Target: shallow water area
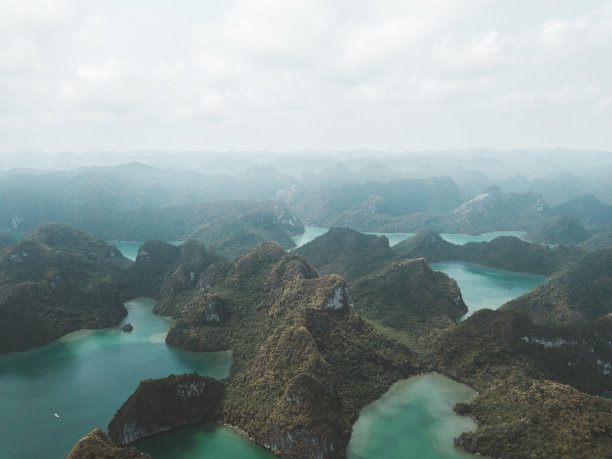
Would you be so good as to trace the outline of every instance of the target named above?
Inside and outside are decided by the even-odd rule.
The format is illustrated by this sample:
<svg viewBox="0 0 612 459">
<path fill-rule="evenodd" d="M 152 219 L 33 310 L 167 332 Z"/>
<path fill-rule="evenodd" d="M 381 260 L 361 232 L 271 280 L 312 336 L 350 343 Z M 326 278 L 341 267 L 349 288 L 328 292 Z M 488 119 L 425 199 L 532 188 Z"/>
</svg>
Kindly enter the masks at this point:
<svg viewBox="0 0 612 459">
<path fill-rule="evenodd" d="M 546 277 L 527 273 L 519 273 L 486 267 L 472 263 L 462 262 L 440 262 L 431 264 L 432 269 L 443 272 L 455 279 L 462 293 L 463 299 L 469 310 L 467 315 L 484 308 L 496 309 L 511 300 L 546 282 Z"/>
<path fill-rule="evenodd" d="M 89 330 L 73 333 L 43 347 L 0 357 L 0 411 L 3 421 L 0 431 L 0 457 L 15 458 L 63 458 L 77 441 L 96 427 L 105 428 L 118 408 L 134 391 L 142 379 L 161 378 L 173 374 L 195 372 L 220 379 L 228 376 L 233 360 L 230 352 L 194 353 L 168 346 L 163 339 L 170 325 L 171 320 L 153 315 L 152 310 L 155 300 L 147 298 L 138 298 L 126 303 L 128 315 L 122 323 L 131 323 L 134 328 L 132 332 L 122 332 L 119 327 L 100 330 Z"/>
<path fill-rule="evenodd" d="M 477 426 L 470 416 L 457 416 L 452 409 L 457 402 L 469 402 L 477 396 L 476 392 L 464 385 L 451 380 L 441 375 L 433 373 L 414 377 L 395 383 L 380 399 L 365 407 L 353 427 L 347 453 L 348 459 L 383 458 L 471 458 L 476 457 L 454 447 L 453 438 L 464 432 L 474 430 Z"/>
<path fill-rule="evenodd" d="M 217 458 L 272 459 L 277 457 L 260 447 L 245 436 L 237 432 L 233 428 L 213 423 L 186 427 L 144 439 L 133 444 L 137 449 L 150 454 L 156 459 L 182 459 Z"/>
</svg>

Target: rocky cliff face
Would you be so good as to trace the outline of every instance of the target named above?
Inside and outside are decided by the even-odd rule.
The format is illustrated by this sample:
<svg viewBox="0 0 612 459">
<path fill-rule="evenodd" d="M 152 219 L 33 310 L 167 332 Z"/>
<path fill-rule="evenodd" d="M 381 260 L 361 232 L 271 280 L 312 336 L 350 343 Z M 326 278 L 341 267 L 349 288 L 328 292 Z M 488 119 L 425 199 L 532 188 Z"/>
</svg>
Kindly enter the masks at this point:
<svg viewBox="0 0 612 459">
<path fill-rule="evenodd" d="M 352 425 L 362 407 L 382 395 L 394 381 L 417 371 L 418 362 L 409 350 L 372 329 L 353 309 L 354 301 L 349 287 L 342 277 L 335 275 L 319 277 L 303 257 L 287 254 L 277 243 L 265 243 L 256 247 L 205 288 L 199 286 L 186 290 L 175 310 L 180 311 L 167 337 L 167 342 L 193 350 L 232 349 L 236 361 L 226 382 L 220 419 L 244 430 L 260 444 L 283 457 L 343 457 Z M 185 419 L 193 420 L 192 407 L 183 407 L 178 400 L 168 399 L 174 419 L 163 418 L 164 413 L 153 413 L 145 401 L 153 396 L 149 393 L 141 402 L 127 401 L 111 424 L 111 436 L 121 444 L 155 431 L 184 424 Z M 130 419 L 141 419 L 135 425 Z"/>
<path fill-rule="evenodd" d="M 110 438 L 119 445 L 124 446 L 142 438 L 182 426 L 216 421 L 220 418 L 224 389 L 223 383 L 207 377 L 203 377 L 195 373 L 176 376 L 172 375 L 167 378 L 156 380 L 146 380 L 141 382 L 136 390 L 117 412 L 108 426 Z"/>
<path fill-rule="evenodd" d="M 125 448 L 119 447 L 113 443 L 107 435 L 101 429 L 97 428 L 79 441 L 70 451 L 66 459 L 151 459 L 150 455 L 142 453 L 133 448 Z"/>
<path fill-rule="evenodd" d="M 612 329 L 607 321 L 578 327 L 546 327 L 535 325 L 527 315 L 513 311 L 499 311 L 481 310 L 438 338 L 433 345 L 429 359 L 435 369 L 478 390 L 479 395 L 471 404 L 456 406 L 457 412 L 473 414 L 478 421 L 478 430 L 462 434 L 455 442 L 468 451 L 496 457 L 604 457 L 612 444 L 612 402 L 600 397 L 587 395 L 612 389 L 612 373 L 609 366 L 612 353 Z"/>
</svg>

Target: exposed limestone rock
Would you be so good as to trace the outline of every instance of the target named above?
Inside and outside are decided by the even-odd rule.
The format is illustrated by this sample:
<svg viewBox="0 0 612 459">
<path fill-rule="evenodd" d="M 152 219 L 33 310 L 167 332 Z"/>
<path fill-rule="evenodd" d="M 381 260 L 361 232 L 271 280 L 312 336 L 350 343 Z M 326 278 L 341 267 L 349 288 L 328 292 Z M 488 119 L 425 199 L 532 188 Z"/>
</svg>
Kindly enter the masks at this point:
<svg viewBox="0 0 612 459">
<path fill-rule="evenodd" d="M 176 376 L 172 375 L 167 378 L 156 380 L 145 380 L 140 383 L 135 393 L 130 396 L 117 412 L 108 426 L 110 438 L 119 445 L 126 445 L 142 438 L 182 426 L 205 423 L 218 420 L 220 416 L 224 390 L 223 383 L 208 377 L 203 377 L 195 373 Z"/>
</svg>

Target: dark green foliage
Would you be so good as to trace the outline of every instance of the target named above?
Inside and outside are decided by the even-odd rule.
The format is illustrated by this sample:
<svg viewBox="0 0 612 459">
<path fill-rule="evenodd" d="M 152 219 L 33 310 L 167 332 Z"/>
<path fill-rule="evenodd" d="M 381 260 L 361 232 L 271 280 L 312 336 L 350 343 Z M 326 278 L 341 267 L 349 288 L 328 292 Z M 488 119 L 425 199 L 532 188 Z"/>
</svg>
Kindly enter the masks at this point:
<svg viewBox="0 0 612 459">
<path fill-rule="evenodd" d="M 478 421 L 478 431 L 463 434 L 455 441 L 459 446 L 472 452 L 499 457 L 605 457 L 612 444 L 612 402 L 599 397 L 590 396 L 575 389 L 595 393 L 612 388 L 612 374 L 608 371 L 612 354 L 612 327 L 606 321 L 576 327 L 544 327 L 536 325 L 526 315 L 512 311 L 497 311 L 483 310 L 477 312 L 453 329 L 447 331 L 436 340 L 428 357 L 435 369 L 475 388 L 480 394 L 471 404 L 456 406 L 457 411 L 474 415 Z"/>
<path fill-rule="evenodd" d="M 235 259 L 260 243 L 268 241 L 276 241 L 285 249 L 294 248 L 295 244 L 284 228 L 288 225 L 282 223 L 276 215 L 267 211 L 250 212 L 237 217 L 225 217 L 199 227 L 194 232 L 191 237 L 201 241 L 217 253 L 229 259 Z"/>
<path fill-rule="evenodd" d="M 551 211 L 553 215 L 569 215 L 574 216 L 584 225 L 591 228 L 609 224 L 612 224 L 612 206 L 602 203 L 593 194 L 589 194 L 571 200 L 562 204 L 552 207 Z"/>
<path fill-rule="evenodd" d="M 420 327 L 421 323 L 439 316 L 446 317 L 451 324 L 467 312 L 467 308 L 461 297 L 461 293 L 455 281 L 449 278 L 446 274 L 432 270 L 424 259 L 413 259 L 396 263 L 380 273 L 360 280 L 353 285 L 352 290 L 355 299 L 356 309 L 365 317 L 376 320 L 389 327 L 404 330 L 409 330 Z"/>
<path fill-rule="evenodd" d="M 384 236 L 379 237 L 372 235 L 367 235 L 344 228 L 332 228 L 328 232 L 305 245 L 296 249 L 295 253 L 303 256 L 322 274 L 338 274 L 350 282 L 378 271 L 389 265 L 396 256 L 389 246 L 388 239 Z"/>
<path fill-rule="evenodd" d="M 0 322 L 0 354 L 22 350 L 48 343 L 70 332 L 85 328 L 103 328 L 117 324 L 126 313 L 123 303 L 122 275 L 133 263 L 122 257 L 115 247 L 101 240 L 92 237 L 68 225 L 45 224 L 37 227 L 22 238 L 22 242 L 7 247 L 0 256 L 0 283 L 4 286 L 0 292 L 0 312 L 3 318 Z"/>
<path fill-rule="evenodd" d="M 605 226 L 593 231 L 593 235 L 591 237 L 580 244 L 580 247 L 590 251 L 596 250 L 612 246 L 612 224 Z"/>
<path fill-rule="evenodd" d="M 416 371 L 414 358 L 408 349 L 377 332 L 352 310 L 351 294 L 344 280 L 334 275 L 319 277 L 302 256 L 288 255 L 277 243 L 265 243 L 256 247 L 236 262 L 229 272 L 212 284 L 184 295 L 181 312 L 167 336 L 168 342 L 193 350 L 232 349 L 235 362 L 226 385 L 223 420 L 244 430 L 267 448 L 286 457 L 342 457 L 350 435 L 350 429 L 361 408 L 384 393 L 392 382 Z M 202 320 L 202 311 L 211 300 L 223 306 L 223 320 Z"/>
<path fill-rule="evenodd" d="M 98 428 L 96 428 L 86 436 L 79 441 L 70 451 L 66 459 L 151 459 L 150 455 L 141 452 L 133 448 L 125 448 L 119 447 L 113 443 L 105 432 Z"/>
<path fill-rule="evenodd" d="M 555 325 L 569 324 L 580 321 L 593 321 L 612 312 L 612 247 L 587 253 L 582 257 L 569 263 L 548 280 L 549 282 L 506 304 L 502 308 L 526 311 L 539 323 Z"/>
<path fill-rule="evenodd" d="M 123 446 L 143 437 L 183 426 L 217 421 L 221 417 L 224 392 L 224 383 L 211 378 L 194 374 L 172 375 L 162 379 L 141 381 L 137 389 L 119 409 L 111 421 L 108 427 L 110 438 L 119 445 Z"/>
<path fill-rule="evenodd" d="M 527 240 L 538 243 L 555 244 L 578 244 L 589 238 L 591 234 L 579 221 L 576 216 L 559 215 L 544 223 L 540 226 L 532 228 L 525 236 Z"/>
<path fill-rule="evenodd" d="M 470 242 L 464 245 L 456 245 L 448 242 L 432 231 L 419 234 L 394 246 L 392 250 L 404 258 L 425 257 L 430 263 L 442 261 L 460 261 L 471 262 L 486 266 L 517 272 L 529 272 L 534 274 L 549 275 L 584 255 L 581 249 L 574 247 L 559 247 L 551 248 L 537 244 L 532 244 L 515 237 L 507 236 L 498 237 L 489 242 Z"/>
</svg>

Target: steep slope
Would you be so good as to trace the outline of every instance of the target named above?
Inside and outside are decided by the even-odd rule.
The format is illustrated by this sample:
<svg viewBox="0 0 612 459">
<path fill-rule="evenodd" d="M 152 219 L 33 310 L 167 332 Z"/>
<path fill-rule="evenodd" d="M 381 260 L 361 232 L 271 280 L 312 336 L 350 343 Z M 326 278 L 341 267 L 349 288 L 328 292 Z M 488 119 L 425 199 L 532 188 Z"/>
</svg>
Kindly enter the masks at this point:
<svg viewBox="0 0 612 459">
<path fill-rule="evenodd" d="M 610 225 L 606 225 L 600 228 L 593 232 L 592 236 L 580 244 L 580 247 L 586 250 L 592 251 L 612 246 L 612 224 Z"/>
<path fill-rule="evenodd" d="M 584 251 L 574 247 L 559 247 L 551 248 L 542 245 L 529 243 L 518 238 L 509 236 L 498 237 L 489 242 L 471 242 L 464 245 L 457 245 L 447 242 L 434 232 L 424 232 L 404 241 L 391 248 L 394 252 L 403 257 L 408 258 L 425 257 L 429 263 L 444 261 L 462 261 L 475 263 L 485 266 L 517 272 L 529 272 L 534 274 L 549 275 L 584 255 Z"/>
<path fill-rule="evenodd" d="M 445 232 L 456 233 L 479 234 L 485 232 L 499 231 L 511 229 L 515 230 L 526 229 L 545 219 L 549 212 L 547 203 L 539 196 L 533 193 L 504 193 L 497 187 L 489 187 L 485 192 L 462 204 L 447 215 L 440 230 Z"/>
<path fill-rule="evenodd" d="M 449 327 L 453 327 L 458 319 L 467 312 L 467 307 L 463 301 L 460 290 L 455 281 L 442 272 L 433 271 L 423 258 L 399 261 L 377 274 L 365 277 L 355 282 L 351 287 L 355 301 L 355 309 L 365 317 L 394 330 L 401 330 L 404 342 L 409 342 L 410 346 L 418 351 L 425 347 L 429 346 L 432 336 Z"/>
<path fill-rule="evenodd" d="M 344 228 L 332 228 L 327 233 L 296 249 L 295 253 L 304 257 L 322 274 L 337 274 L 349 281 L 353 281 L 382 269 L 390 264 L 395 257 L 394 252 L 390 249 L 388 239 L 384 236 L 365 235 L 356 231 Z"/>
<path fill-rule="evenodd" d="M 279 217 L 268 211 L 261 211 L 244 214 L 238 217 L 232 217 L 222 218 L 197 228 L 190 237 L 201 241 L 217 253 L 229 259 L 235 259 L 260 243 L 268 241 L 276 241 L 285 249 L 294 248 L 295 244 L 286 230 L 287 225 Z M 291 222 L 294 233 L 303 233 L 303 225 L 295 216 Z"/>
<path fill-rule="evenodd" d="M 437 213 L 450 211 L 461 203 L 460 191 L 456 184 L 448 177 L 425 179 L 408 179 L 383 182 L 350 183 L 335 187 L 330 187 L 309 195 L 294 207 L 296 211 L 308 224 L 327 227 L 336 226 L 349 227 L 356 230 L 365 231 L 390 230 L 387 224 L 393 221 L 401 221 L 401 217 L 421 213 Z M 383 205 L 376 208 L 377 201 Z"/>
<path fill-rule="evenodd" d="M 79 441 L 70 451 L 66 459 L 151 459 L 150 455 L 141 452 L 133 448 L 124 448 L 116 446 L 104 432 L 100 429 L 96 428 L 86 436 Z"/>
<path fill-rule="evenodd" d="M 592 194 L 587 194 L 551 208 L 552 215 L 569 215 L 574 216 L 584 225 L 588 227 L 598 227 L 603 225 L 612 224 L 612 206 L 603 203 Z"/>
<path fill-rule="evenodd" d="M 184 290 L 193 288 L 200 282 L 200 278 L 209 266 L 222 260 L 220 256 L 206 248 L 201 242 L 194 239 L 188 239 L 178 247 L 159 240 L 148 241 L 140 247 L 135 263 L 124 274 L 125 290 L 129 292 L 129 297 L 142 296 L 149 296 L 160 300 L 156 305 L 155 312 L 167 315 L 172 315 L 171 310 L 175 297 L 179 297 Z"/>
<path fill-rule="evenodd" d="M 536 326 L 526 314 L 513 311 L 499 311 L 481 310 L 441 336 L 432 345 L 429 360 L 435 369 L 478 390 L 479 395 L 470 405 L 460 404 L 454 408 L 461 414 L 470 413 L 478 419 L 478 430 L 463 434 L 455 441 L 459 446 L 469 451 L 495 457 L 606 457 L 612 449 L 612 401 L 589 395 L 583 392 L 595 393 L 612 388 L 612 328 L 609 323 L 601 322 L 570 328 Z"/>
<path fill-rule="evenodd" d="M 584 256 L 569 264 L 562 270 L 549 279 L 548 283 L 540 286 L 528 293 L 507 303 L 502 308 L 527 312 L 537 323 L 556 325 L 564 325 L 584 321 L 594 321 L 612 312 L 612 247 L 588 253 Z"/>
<path fill-rule="evenodd" d="M 7 247 L 0 256 L 0 282 L 3 286 L 0 295 L 0 313 L 4 319 L 0 322 L 0 354 L 22 350 L 48 343 L 70 332 L 84 328 L 103 328 L 117 324 L 126 313 L 122 300 L 123 293 L 121 275 L 132 263 L 121 256 L 120 252 L 112 245 L 88 235 L 68 225 L 44 224 L 37 227 L 25 235 L 20 243 Z"/>
<path fill-rule="evenodd" d="M 544 223 L 540 226 L 533 228 L 525 234 L 525 238 L 530 241 L 538 243 L 555 244 L 578 244 L 584 241 L 590 237 L 591 232 L 585 228 L 575 216 L 559 215 Z"/>
<path fill-rule="evenodd" d="M 382 395 L 394 381 L 417 371 L 416 360 L 408 349 L 375 331 L 353 309 L 351 293 L 345 281 L 336 275 L 319 277 L 302 257 L 288 254 L 276 243 L 268 242 L 257 246 L 235 263 L 229 271 L 217 271 L 215 280 L 185 293 L 180 304 L 176 304 L 177 319 L 166 337 L 169 343 L 196 351 L 229 349 L 233 351 L 235 362 L 225 386 L 222 420 L 244 430 L 260 444 L 283 457 L 343 457 L 352 425 L 362 407 Z M 129 424 L 134 418 L 122 419 L 117 428 Z M 203 278 L 216 269 L 214 265 L 209 267 Z"/>
</svg>

